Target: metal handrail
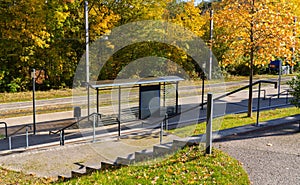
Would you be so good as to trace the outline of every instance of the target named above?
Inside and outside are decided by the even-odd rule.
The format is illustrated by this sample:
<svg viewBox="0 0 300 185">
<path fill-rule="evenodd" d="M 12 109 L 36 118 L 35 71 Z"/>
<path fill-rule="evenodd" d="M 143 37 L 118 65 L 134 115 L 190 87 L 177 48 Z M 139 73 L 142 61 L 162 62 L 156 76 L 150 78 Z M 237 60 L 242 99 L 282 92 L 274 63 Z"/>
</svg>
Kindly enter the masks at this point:
<svg viewBox="0 0 300 185">
<path fill-rule="evenodd" d="M 291 89 L 287 89 L 283 91 L 278 94 L 274 94 L 269 96 L 269 106 L 271 106 L 271 101 L 273 97 L 280 97 L 280 95 L 286 95 L 286 104 L 288 104 L 288 97 L 290 90 Z M 286 94 L 283 93 L 287 92 L 286 93 Z"/>
<path fill-rule="evenodd" d="M 61 132 L 61 131 L 71 127 L 87 118 L 88 118 L 96 114 L 97 115 L 99 115 L 101 119 L 101 114 L 95 113 L 93 113 L 89 115 L 82 118 L 75 122 L 71 123 L 71 124 L 64 127 L 56 131 L 50 131 L 49 134 L 57 134 Z"/>
<path fill-rule="evenodd" d="M 101 114 L 97 113 L 93 113 L 91 114 L 86 116 L 71 124 L 60 129 L 55 132 L 50 131 L 49 134 L 58 134 L 59 132 L 60 136 L 60 145 L 63 146 L 65 141 L 65 129 L 69 128 L 73 126 L 81 121 L 83 121 L 85 119 L 95 115 L 98 115 L 100 118 L 101 120 Z"/>
<path fill-rule="evenodd" d="M 197 106 L 190 108 L 182 112 L 171 115 L 166 117 L 162 120 L 157 121 L 152 124 L 157 124 L 163 121 L 164 122 L 181 114 L 184 113 L 191 111 L 198 108 L 199 107 L 201 107 L 207 104 L 207 102 L 202 102 L 204 103 L 201 103 Z M 231 95 L 248 88 L 251 86 L 249 85 L 245 85 L 247 86 L 242 87 L 227 93 L 218 97 L 214 98 L 214 100 L 218 100 L 227 96 Z M 276 89 L 277 87 L 277 83 L 276 81 L 260 80 L 258 81 L 257 81 L 253 83 L 252 82 L 252 86 L 263 83 L 267 83 L 274 84 Z"/>
<path fill-rule="evenodd" d="M 11 137 L 15 135 L 25 128 L 28 127 L 31 129 L 31 124 L 27 124 L 23 126 L 16 131 L 9 135 L 8 137 Z"/>
<path fill-rule="evenodd" d="M 7 123 L 5 122 L 0 122 L 0 124 L 4 124 L 5 126 L 5 135 L 6 137 L 4 138 L 8 138 L 8 136 Z"/>
</svg>

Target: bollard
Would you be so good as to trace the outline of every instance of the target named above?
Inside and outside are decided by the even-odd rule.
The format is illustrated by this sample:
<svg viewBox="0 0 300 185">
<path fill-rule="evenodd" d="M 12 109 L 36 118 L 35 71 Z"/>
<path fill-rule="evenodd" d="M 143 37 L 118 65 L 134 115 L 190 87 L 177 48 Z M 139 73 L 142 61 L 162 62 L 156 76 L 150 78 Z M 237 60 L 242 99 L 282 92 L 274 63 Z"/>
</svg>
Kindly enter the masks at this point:
<svg viewBox="0 0 300 185">
<path fill-rule="evenodd" d="M 213 112 L 213 95 L 212 93 L 208 93 L 207 96 L 208 100 L 207 107 L 207 115 L 206 132 L 206 154 L 211 154 L 212 150 L 212 128 Z"/>
</svg>

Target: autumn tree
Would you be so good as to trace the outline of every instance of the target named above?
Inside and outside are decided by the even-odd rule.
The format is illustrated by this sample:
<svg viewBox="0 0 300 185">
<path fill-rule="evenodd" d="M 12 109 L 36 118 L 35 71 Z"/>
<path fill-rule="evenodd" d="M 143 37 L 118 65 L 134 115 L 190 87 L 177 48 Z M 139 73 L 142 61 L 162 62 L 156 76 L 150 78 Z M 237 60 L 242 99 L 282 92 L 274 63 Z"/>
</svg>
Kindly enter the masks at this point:
<svg viewBox="0 0 300 185">
<path fill-rule="evenodd" d="M 217 35 L 217 39 L 227 44 L 228 50 L 222 55 L 222 65 L 226 66 L 237 62 L 246 61 L 246 67 L 248 67 L 250 72 L 249 81 L 248 117 L 252 117 L 252 94 L 253 90 L 252 86 L 253 80 L 253 68 L 256 66 L 266 66 L 274 57 L 283 59 L 291 65 L 295 65 L 292 60 L 293 32 L 295 26 L 293 22 L 294 15 L 291 12 L 291 4 L 286 2 L 283 0 L 274 1 L 264 0 L 228 0 L 222 2 L 220 10 L 215 14 L 216 26 L 217 27 L 224 30 L 223 34 Z"/>
<path fill-rule="evenodd" d="M 46 29 L 45 22 L 45 13 L 43 12 L 44 2 L 39 0 L 21 0 L 17 1 L 9 0 L 1 1 L 0 8 L 0 45 L 1 49 L 0 54 L 0 91 L 12 91 L 25 90 L 30 78 L 30 67 L 34 66 L 35 62 L 38 57 L 36 52 L 40 49 L 48 48 L 49 46 L 47 42 L 50 36 Z"/>
</svg>

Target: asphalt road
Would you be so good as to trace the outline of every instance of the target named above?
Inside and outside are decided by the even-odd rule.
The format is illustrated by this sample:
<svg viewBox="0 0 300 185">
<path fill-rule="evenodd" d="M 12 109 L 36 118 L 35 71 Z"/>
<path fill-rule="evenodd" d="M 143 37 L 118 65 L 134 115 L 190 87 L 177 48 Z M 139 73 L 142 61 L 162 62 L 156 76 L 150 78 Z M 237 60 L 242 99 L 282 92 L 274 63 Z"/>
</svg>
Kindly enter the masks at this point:
<svg viewBox="0 0 300 185">
<path fill-rule="evenodd" d="M 240 161 L 249 175 L 252 184 L 257 185 L 300 185 L 300 140 L 299 123 L 293 123 L 291 124 L 285 124 L 260 131 L 226 137 L 216 142 L 214 145 Z"/>
<path fill-rule="evenodd" d="M 87 100 L 86 96 L 73 96 L 75 97 L 58 98 L 42 100 L 36 100 L 36 106 L 38 107 L 42 107 L 49 106 L 66 104 L 75 105 L 86 104 L 85 101 L 88 101 Z M 25 101 L 27 102 L 22 102 L 4 103 L 0 103 L 0 112 L 9 110 L 14 109 L 23 109 L 32 108 L 32 101 Z M 214 88 L 217 87 L 226 86 L 226 88 L 232 87 L 233 86 L 248 85 L 249 81 L 245 80 L 244 81 L 228 82 L 212 84 L 206 85 L 210 88 Z M 180 93 L 184 93 L 185 91 L 190 92 L 192 88 L 184 86 L 179 86 L 179 91 Z M 100 98 L 104 99 L 111 98 L 111 97 L 110 93 L 106 95 L 101 95 Z M 286 81 L 290 79 L 292 77 L 284 77 L 283 76 L 282 81 Z M 273 79 L 265 79 L 267 80 L 271 80 L 275 81 L 279 79 L 271 78 Z M 93 97 L 91 97 L 91 101 L 93 102 L 94 101 Z"/>
</svg>

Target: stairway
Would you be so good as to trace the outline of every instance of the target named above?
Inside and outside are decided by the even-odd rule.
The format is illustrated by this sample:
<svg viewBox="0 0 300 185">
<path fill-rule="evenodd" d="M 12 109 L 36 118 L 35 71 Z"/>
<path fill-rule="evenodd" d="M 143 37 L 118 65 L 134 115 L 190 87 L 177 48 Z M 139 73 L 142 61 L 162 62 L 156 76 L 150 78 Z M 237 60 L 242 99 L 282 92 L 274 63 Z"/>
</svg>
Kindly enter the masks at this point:
<svg viewBox="0 0 300 185">
<path fill-rule="evenodd" d="M 100 161 L 99 161 L 98 165 L 100 162 L 100 167 L 88 166 L 81 166 L 80 169 L 75 170 L 71 171 L 71 175 L 59 175 L 58 178 L 60 181 L 64 181 L 79 177 L 85 175 L 89 175 L 94 172 L 99 171 L 101 171 L 109 169 L 117 169 L 123 166 L 134 165 L 132 164 L 137 164 L 160 158 L 162 158 L 168 155 L 172 154 L 186 146 L 198 145 L 201 141 L 201 137 L 189 137 L 191 138 L 178 139 L 171 142 L 158 145 L 154 145 L 152 149 L 150 150 L 145 150 L 139 151 L 129 154 L 126 156 L 121 156 L 116 158 L 114 162 Z"/>
</svg>

